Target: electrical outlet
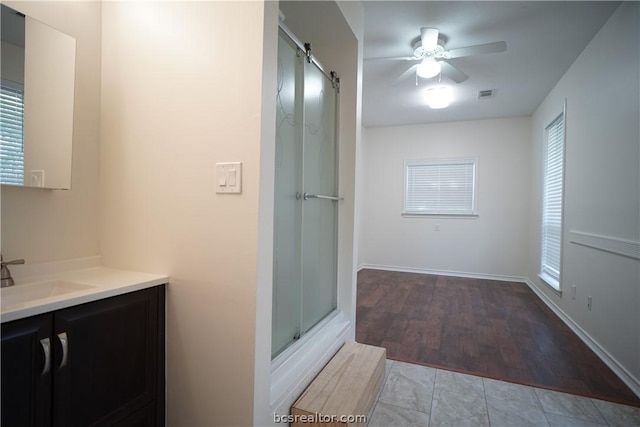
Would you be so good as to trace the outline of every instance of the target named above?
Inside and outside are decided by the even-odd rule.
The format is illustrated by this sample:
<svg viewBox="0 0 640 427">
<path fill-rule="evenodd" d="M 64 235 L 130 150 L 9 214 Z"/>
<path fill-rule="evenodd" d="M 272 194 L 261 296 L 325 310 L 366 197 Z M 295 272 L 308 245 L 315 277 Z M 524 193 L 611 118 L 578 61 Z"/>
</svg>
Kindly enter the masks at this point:
<svg viewBox="0 0 640 427">
<path fill-rule="evenodd" d="M 30 186 L 35 187 L 43 187 L 44 185 L 44 170 L 31 170 L 30 179 Z"/>
<path fill-rule="evenodd" d="M 587 304 L 588 310 L 591 310 L 592 308 L 592 296 L 589 295 L 588 298 Z"/>
<path fill-rule="evenodd" d="M 576 285 L 574 283 L 571 288 L 572 290 L 572 299 L 574 300 L 576 299 L 577 289 Z"/>
</svg>

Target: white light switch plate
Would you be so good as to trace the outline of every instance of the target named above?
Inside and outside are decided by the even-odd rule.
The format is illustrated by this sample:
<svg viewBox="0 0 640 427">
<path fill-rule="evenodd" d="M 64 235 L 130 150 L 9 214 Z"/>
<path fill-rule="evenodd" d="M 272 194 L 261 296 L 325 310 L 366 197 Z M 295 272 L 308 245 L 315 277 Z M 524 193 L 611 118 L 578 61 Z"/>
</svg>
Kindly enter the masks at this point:
<svg viewBox="0 0 640 427">
<path fill-rule="evenodd" d="M 241 194 L 242 170 L 242 162 L 228 162 L 226 163 L 216 163 L 216 193 L 221 194 Z"/>
</svg>

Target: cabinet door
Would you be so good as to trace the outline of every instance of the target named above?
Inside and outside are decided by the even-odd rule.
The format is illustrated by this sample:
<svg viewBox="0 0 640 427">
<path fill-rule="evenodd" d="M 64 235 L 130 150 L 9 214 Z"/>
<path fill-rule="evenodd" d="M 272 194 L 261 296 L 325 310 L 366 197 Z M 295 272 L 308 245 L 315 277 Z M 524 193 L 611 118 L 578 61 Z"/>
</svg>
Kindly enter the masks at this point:
<svg viewBox="0 0 640 427">
<path fill-rule="evenodd" d="M 48 314 L 2 324 L 1 333 L 1 371 L 2 401 L 1 420 L 2 426 L 51 426 L 51 349 L 52 316 Z"/>
<path fill-rule="evenodd" d="M 140 409 L 155 400 L 158 379 L 158 293 L 160 288 L 151 288 L 58 311 L 54 315 L 54 338 L 58 342 L 55 360 L 56 371 L 54 375 L 54 425 L 67 427 L 76 426 L 109 425 Z"/>
</svg>

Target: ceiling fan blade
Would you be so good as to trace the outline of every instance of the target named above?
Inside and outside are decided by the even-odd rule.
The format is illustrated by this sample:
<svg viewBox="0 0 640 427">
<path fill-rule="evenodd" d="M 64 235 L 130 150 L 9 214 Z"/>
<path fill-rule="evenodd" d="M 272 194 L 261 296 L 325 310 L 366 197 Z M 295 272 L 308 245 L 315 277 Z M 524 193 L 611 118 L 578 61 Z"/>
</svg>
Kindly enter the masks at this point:
<svg viewBox="0 0 640 427">
<path fill-rule="evenodd" d="M 434 52 L 437 46 L 439 31 L 437 28 L 421 27 L 421 41 L 423 49 L 427 52 Z"/>
<path fill-rule="evenodd" d="M 503 52 L 507 50 L 507 44 L 503 41 L 492 43 L 477 45 L 454 49 L 449 50 L 447 53 L 447 59 L 452 59 L 470 56 L 485 54 L 498 53 Z"/>
<path fill-rule="evenodd" d="M 420 59 L 413 56 L 401 56 L 399 57 L 376 57 L 364 58 L 364 61 L 368 61 L 366 62 L 373 61 L 385 60 L 404 61 L 418 60 Z"/>
<path fill-rule="evenodd" d="M 463 82 L 469 78 L 469 76 L 463 72 L 446 61 L 439 61 L 441 68 L 441 73 L 449 78 L 458 84 Z"/>
<path fill-rule="evenodd" d="M 412 75 L 414 75 L 415 77 L 416 70 L 419 64 L 414 64 L 414 65 L 410 67 L 397 78 L 392 85 L 394 86 L 398 84 L 403 80 L 407 78 Z"/>
</svg>

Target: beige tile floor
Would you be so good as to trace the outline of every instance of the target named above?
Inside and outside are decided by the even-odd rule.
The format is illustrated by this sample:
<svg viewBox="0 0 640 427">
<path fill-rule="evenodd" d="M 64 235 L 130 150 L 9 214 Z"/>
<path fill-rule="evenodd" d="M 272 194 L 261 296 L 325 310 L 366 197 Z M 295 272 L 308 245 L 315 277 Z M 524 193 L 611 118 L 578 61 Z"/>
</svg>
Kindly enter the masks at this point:
<svg viewBox="0 0 640 427">
<path fill-rule="evenodd" d="M 369 427 L 390 427 L 479 426 L 506 427 L 542 426 L 640 426 L 640 408 L 632 407 L 594 399 L 469 375 L 395 361 L 387 360 L 385 383 L 369 421 Z"/>
</svg>

